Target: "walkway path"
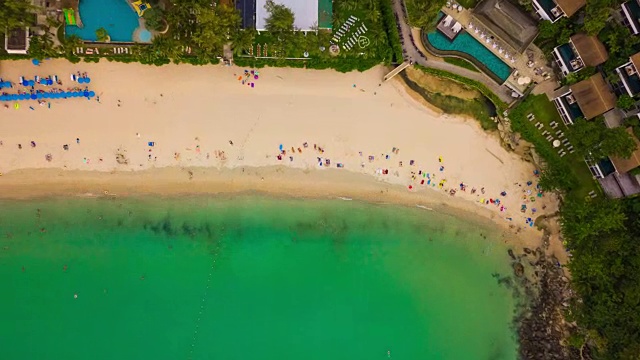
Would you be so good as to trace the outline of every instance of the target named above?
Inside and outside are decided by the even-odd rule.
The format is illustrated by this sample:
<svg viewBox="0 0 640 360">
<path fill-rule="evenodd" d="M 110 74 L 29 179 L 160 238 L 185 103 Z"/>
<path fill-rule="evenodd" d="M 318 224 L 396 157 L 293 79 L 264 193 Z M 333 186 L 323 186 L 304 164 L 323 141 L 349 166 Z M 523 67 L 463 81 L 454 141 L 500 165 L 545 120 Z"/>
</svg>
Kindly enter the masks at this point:
<svg viewBox="0 0 640 360">
<path fill-rule="evenodd" d="M 406 21 L 406 15 L 403 9 L 402 0 L 392 0 L 394 11 L 398 18 L 401 32 L 403 49 L 405 53 L 405 60 L 411 60 L 423 66 L 446 71 L 483 83 L 487 88 L 493 92 L 502 100 L 508 104 L 515 100 L 511 95 L 512 91 L 506 87 L 498 84 L 481 72 L 476 72 L 441 61 L 429 60 L 426 55 L 422 58 L 414 41 L 422 41 L 412 35 L 412 29 Z"/>
</svg>

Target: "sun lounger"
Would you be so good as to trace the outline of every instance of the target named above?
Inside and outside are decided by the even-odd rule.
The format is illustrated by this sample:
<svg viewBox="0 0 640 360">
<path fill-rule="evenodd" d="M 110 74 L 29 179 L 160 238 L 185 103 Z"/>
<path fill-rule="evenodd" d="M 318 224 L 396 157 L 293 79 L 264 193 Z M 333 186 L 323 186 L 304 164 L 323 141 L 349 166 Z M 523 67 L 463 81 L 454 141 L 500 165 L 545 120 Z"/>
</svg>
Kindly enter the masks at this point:
<svg viewBox="0 0 640 360">
<path fill-rule="evenodd" d="M 550 131 L 544 130 L 546 131 L 543 131 L 542 135 L 544 136 L 550 133 L 548 132 Z"/>
<path fill-rule="evenodd" d="M 574 151 L 576 150 L 573 149 L 569 150 L 569 153 L 574 153 Z"/>
<path fill-rule="evenodd" d="M 562 157 L 566 155 L 566 152 L 562 152 L 560 155 L 560 157 Z"/>
<path fill-rule="evenodd" d="M 550 135 L 546 137 L 546 140 L 551 142 L 553 140 L 553 136 L 551 135 Z"/>
</svg>

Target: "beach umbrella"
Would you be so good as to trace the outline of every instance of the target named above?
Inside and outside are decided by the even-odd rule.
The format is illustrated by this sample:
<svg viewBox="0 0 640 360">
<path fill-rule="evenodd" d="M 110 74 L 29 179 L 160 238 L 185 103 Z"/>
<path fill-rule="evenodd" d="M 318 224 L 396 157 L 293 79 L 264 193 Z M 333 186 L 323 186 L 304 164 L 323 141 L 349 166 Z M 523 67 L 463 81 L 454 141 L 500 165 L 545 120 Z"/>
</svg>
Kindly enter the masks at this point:
<svg viewBox="0 0 640 360">
<path fill-rule="evenodd" d="M 29 86 L 29 81 L 27 80 L 23 80 L 22 85 L 25 86 Z"/>
<path fill-rule="evenodd" d="M 37 59 L 33 59 L 32 61 L 33 65 L 38 66 L 40 63 L 41 62 Z"/>
<path fill-rule="evenodd" d="M 89 97 L 89 92 L 88 91 L 84 91 L 83 95 L 86 97 Z"/>
<path fill-rule="evenodd" d="M 6 95 L 0 95 L 0 101 L 6 101 Z"/>
<path fill-rule="evenodd" d="M 19 103 L 16 102 L 14 105 L 15 110 L 16 109 L 19 109 L 20 107 Z"/>
<path fill-rule="evenodd" d="M 37 97 L 37 95 L 35 94 L 31 94 L 31 99 L 36 99 Z"/>
<path fill-rule="evenodd" d="M 80 91 L 79 91 L 75 93 L 75 97 L 82 97 L 84 93 Z"/>
<path fill-rule="evenodd" d="M 89 78 L 85 78 L 85 83 L 90 83 L 91 81 L 91 79 Z"/>
<path fill-rule="evenodd" d="M 90 91 L 89 93 L 89 97 L 94 97 L 95 96 L 95 92 L 94 91 Z"/>
<path fill-rule="evenodd" d="M 52 85 L 53 84 L 53 80 L 52 79 L 48 79 L 47 81 L 47 85 Z"/>
<path fill-rule="evenodd" d="M 37 95 L 37 99 L 42 99 L 43 98 L 43 94 L 42 93 L 38 93 Z"/>
<path fill-rule="evenodd" d="M 35 81 L 34 80 L 30 80 L 29 82 L 29 86 L 35 86 Z"/>
</svg>

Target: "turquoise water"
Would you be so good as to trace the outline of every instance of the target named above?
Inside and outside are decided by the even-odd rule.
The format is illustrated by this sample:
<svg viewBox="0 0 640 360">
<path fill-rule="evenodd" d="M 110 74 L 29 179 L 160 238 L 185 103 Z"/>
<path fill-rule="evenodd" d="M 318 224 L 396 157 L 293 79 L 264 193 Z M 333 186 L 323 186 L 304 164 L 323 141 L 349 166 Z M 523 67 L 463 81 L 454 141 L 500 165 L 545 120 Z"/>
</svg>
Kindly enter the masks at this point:
<svg viewBox="0 0 640 360">
<path fill-rule="evenodd" d="M 504 82 L 509 76 L 512 70 L 509 66 L 474 38 L 466 32 L 462 32 L 451 41 L 444 35 L 438 31 L 435 31 L 427 34 L 428 41 L 434 48 L 441 50 L 451 50 L 466 53 L 480 61 L 482 63 L 499 78 Z"/>
<path fill-rule="evenodd" d="M 495 274 L 509 274 L 504 249 L 483 237 L 492 236 L 475 225 L 440 214 L 412 209 L 376 206 L 342 201 L 277 200 L 258 197 L 226 198 L 212 197 L 172 199 L 64 199 L 0 203 L 0 319 L 0 359 L 235 359 L 516 359 L 516 346 L 512 324 L 515 301 L 509 288 L 498 284 Z"/>
<path fill-rule="evenodd" d="M 80 0 L 79 7 L 80 18 L 84 27 L 66 25 L 65 30 L 66 36 L 75 35 L 84 40 L 91 41 L 97 41 L 96 32 L 100 27 L 106 29 L 112 41 L 119 42 L 132 42 L 133 31 L 139 26 L 138 16 L 127 2 L 127 0 Z"/>
</svg>

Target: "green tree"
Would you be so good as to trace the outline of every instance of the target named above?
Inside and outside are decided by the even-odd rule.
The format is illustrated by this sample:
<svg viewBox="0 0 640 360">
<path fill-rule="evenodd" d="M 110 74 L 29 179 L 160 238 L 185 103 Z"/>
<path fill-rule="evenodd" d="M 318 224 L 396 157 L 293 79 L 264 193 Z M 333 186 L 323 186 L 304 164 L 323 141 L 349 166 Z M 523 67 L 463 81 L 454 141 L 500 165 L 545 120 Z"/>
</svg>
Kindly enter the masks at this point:
<svg viewBox="0 0 640 360">
<path fill-rule="evenodd" d="M 33 13 L 37 8 L 31 4 L 31 0 L 0 0 L 0 32 L 4 32 L 6 28 L 10 30 L 20 27 L 24 27 L 30 25 L 35 19 Z"/>
<path fill-rule="evenodd" d="M 76 48 L 81 47 L 84 45 L 83 41 L 79 37 L 75 35 L 71 35 L 64 38 L 64 39 L 60 46 L 59 51 L 63 53 L 67 58 L 73 57 L 75 52 Z"/>
<path fill-rule="evenodd" d="M 30 40 L 29 53 L 34 58 L 41 60 L 50 57 L 54 57 L 58 55 L 58 49 L 54 45 L 54 43 L 50 33 L 46 32 L 45 34 L 37 36 L 32 36 Z"/>
<path fill-rule="evenodd" d="M 631 108 L 635 105 L 635 100 L 630 96 L 626 94 L 623 94 L 618 98 L 617 103 L 617 107 L 621 108 L 622 109 L 627 110 Z"/>
<path fill-rule="evenodd" d="M 611 4 L 611 0 L 594 0 L 587 2 L 585 13 L 585 16 L 583 28 L 586 33 L 590 35 L 597 35 L 607 25 L 607 21 L 609 17 L 610 8 Z"/>
<path fill-rule="evenodd" d="M 165 27 L 164 18 L 164 10 L 158 7 L 151 7 L 145 11 L 143 17 L 145 21 L 146 26 L 150 29 L 158 31 L 162 31 Z"/>
<path fill-rule="evenodd" d="M 580 118 L 575 120 L 573 126 L 569 127 L 568 135 L 577 151 L 582 156 L 590 155 L 595 159 L 599 160 L 610 155 L 618 157 L 628 158 L 636 148 L 635 142 L 632 137 L 625 129 L 621 127 L 610 129 L 605 126 L 601 116 L 590 121 Z"/>
<path fill-rule="evenodd" d="M 437 16 L 440 10 L 445 4 L 446 0 L 406 0 L 406 7 L 409 19 L 409 23 L 413 26 L 423 28 L 428 31 L 435 29 Z"/>
<path fill-rule="evenodd" d="M 223 5 L 219 5 L 214 7 L 208 6 L 198 6 L 196 12 L 196 21 L 197 25 L 192 35 L 192 39 L 194 43 L 198 48 L 198 55 L 204 62 L 204 59 L 211 59 L 222 55 L 223 51 L 224 45 L 230 42 L 235 36 L 240 27 L 241 19 L 239 12 L 233 7 Z"/>
<path fill-rule="evenodd" d="M 95 32 L 97 39 L 97 41 L 101 42 L 105 42 L 109 40 L 109 36 L 106 29 L 102 27 L 98 29 Z"/>
<path fill-rule="evenodd" d="M 289 33 L 294 30 L 294 25 L 295 17 L 293 11 L 282 4 L 277 4 L 272 0 L 268 0 L 264 6 L 268 13 L 268 17 L 266 20 L 266 30 L 274 34 L 279 35 Z"/>
<path fill-rule="evenodd" d="M 562 234 L 572 255 L 569 265 L 572 288 L 578 294 L 572 302 L 567 315 L 567 321 L 576 321 L 579 326 L 578 333 L 573 335 L 575 346 L 581 346 L 586 343 L 592 347 L 593 358 L 602 359 L 623 359 L 636 360 L 640 351 L 640 273 L 640 200 L 636 198 L 623 200 L 595 199 L 589 198 L 585 201 L 569 200 L 563 205 L 561 211 Z"/>
<path fill-rule="evenodd" d="M 232 40 L 232 45 L 233 51 L 235 55 L 241 55 L 246 50 L 250 48 L 253 44 L 255 38 L 256 32 L 254 28 L 245 29 L 236 32 Z"/>
</svg>

